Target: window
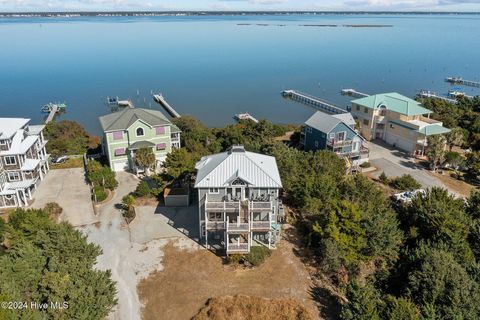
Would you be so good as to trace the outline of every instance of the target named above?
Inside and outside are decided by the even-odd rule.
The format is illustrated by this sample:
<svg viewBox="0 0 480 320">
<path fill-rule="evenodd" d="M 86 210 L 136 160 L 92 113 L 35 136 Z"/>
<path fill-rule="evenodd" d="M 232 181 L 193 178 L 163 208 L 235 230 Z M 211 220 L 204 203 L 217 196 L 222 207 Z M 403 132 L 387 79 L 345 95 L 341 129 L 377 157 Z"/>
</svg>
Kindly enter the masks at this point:
<svg viewBox="0 0 480 320">
<path fill-rule="evenodd" d="M 124 148 L 118 148 L 114 150 L 115 156 L 122 156 L 126 154 L 126 149 Z"/>
<path fill-rule="evenodd" d="M 307 125 L 306 130 L 308 133 L 312 133 L 312 128 L 308 126 Z"/>
<path fill-rule="evenodd" d="M 123 132 L 121 131 L 115 131 L 117 132 L 113 132 L 113 140 L 123 140 Z"/>
<path fill-rule="evenodd" d="M 144 132 L 143 128 L 137 128 L 136 131 L 136 135 L 139 136 L 144 136 Z"/>
<path fill-rule="evenodd" d="M 218 212 L 210 212 L 209 215 L 209 220 L 212 221 L 223 221 L 222 217 L 222 213 Z"/>
<path fill-rule="evenodd" d="M 9 172 L 8 174 L 8 178 L 10 182 L 15 181 L 19 181 L 21 180 L 20 175 L 18 172 Z"/>
<path fill-rule="evenodd" d="M 219 189 L 217 188 L 209 188 L 209 193 L 212 194 L 219 194 Z"/>
<path fill-rule="evenodd" d="M 16 163 L 16 157 L 14 156 L 6 156 L 5 158 L 4 156 L 4 161 L 5 165 L 15 165 Z"/>
<path fill-rule="evenodd" d="M 368 113 L 368 108 L 366 107 L 364 107 L 364 113 Z"/>
<path fill-rule="evenodd" d="M 340 141 L 344 141 L 346 137 L 346 132 L 340 132 L 338 133 L 337 134 L 337 140 Z"/>
<path fill-rule="evenodd" d="M 329 136 L 330 141 L 331 140 L 335 138 L 335 133 L 330 133 Z"/>
<path fill-rule="evenodd" d="M 360 110 L 360 106 L 358 105 L 356 105 L 356 110 L 359 111 Z"/>
<path fill-rule="evenodd" d="M 363 124 L 367 126 L 369 125 L 369 121 L 367 120 L 363 120 Z"/>
<path fill-rule="evenodd" d="M 0 140 L 0 145 L 6 145 L 7 144 L 6 140 Z"/>
<path fill-rule="evenodd" d="M 164 135 L 165 133 L 165 127 L 157 127 L 155 128 L 156 134 L 157 135 Z"/>
<path fill-rule="evenodd" d="M 318 141 L 315 141 L 315 146 L 317 149 L 319 145 Z"/>
<path fill-rule="evenodd" d="M 159 150 L 165 150 L 166 148 L 166 143 L 160 143 L 156 145 L 157 152 Z"/>
</svg>

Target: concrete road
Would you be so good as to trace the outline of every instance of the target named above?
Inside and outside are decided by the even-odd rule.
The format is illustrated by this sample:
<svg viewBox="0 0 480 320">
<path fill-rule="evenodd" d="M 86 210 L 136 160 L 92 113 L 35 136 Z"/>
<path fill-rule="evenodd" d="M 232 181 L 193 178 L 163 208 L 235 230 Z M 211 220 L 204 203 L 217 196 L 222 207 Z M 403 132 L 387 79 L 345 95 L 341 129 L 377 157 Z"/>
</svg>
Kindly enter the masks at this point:
<svg viewBox="0 0 480 320">
<path fill-rule="evenodd" d="M 95 223 L 100 219 L 95 215 L 92 205 L 90 189 L 86 181 L 83 168 L 73 168 L 71 169 L 60 169 L 52 170 L 47 174 L 46 178 L 42 181 L 34 195 L 35 200 L 32 206 L 34 208 L 41 208 L 50 202 L 56 202 L 64 209 L 59 219 L 70 222 L 74 226 L 80 226 Z"/>
<path fill-rule="evenodd" d="M 455 192 L 451 190 L 439 180 L 432 176 L 421 166 L 417 165 L 412 157 L 400 151 L 394 149 L 386 145 L 370 142 L 366 143 L 370 151 L 370 163 L 379 170 L 371 174 L 372 176 L 377 178 L 383 172 L 389 177 L 397 177 L 406 174 L 412 175 L 424 188 L 439 187 L 444 188 L 455 194 Z"/>
</svg>

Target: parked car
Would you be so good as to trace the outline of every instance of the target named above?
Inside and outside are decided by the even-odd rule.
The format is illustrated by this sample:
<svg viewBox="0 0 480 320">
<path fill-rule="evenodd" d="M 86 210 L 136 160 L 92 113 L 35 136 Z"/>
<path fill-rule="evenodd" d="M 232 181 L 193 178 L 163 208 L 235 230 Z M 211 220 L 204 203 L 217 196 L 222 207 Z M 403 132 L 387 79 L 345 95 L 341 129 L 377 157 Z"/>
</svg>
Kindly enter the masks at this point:
<svg viewBox="0 0 480 320">
<path fill-rule="evenodd" d="M 52 163 L 57 164 L 65 163 L 69 158 L 68 156 L 58 156 L 60 157 L 56 157 L 52 159 Z"/>
<path fill-rule="evenodd" d="M 418 190 L 407 191 L 399 193 L 393 195 L 393 200 L 398 204 L 406 204 L 411 203 L 412 200 L 416 195 L 425 196 L 426 192 L 424 189 L 416 189 Z"/>
</svg>

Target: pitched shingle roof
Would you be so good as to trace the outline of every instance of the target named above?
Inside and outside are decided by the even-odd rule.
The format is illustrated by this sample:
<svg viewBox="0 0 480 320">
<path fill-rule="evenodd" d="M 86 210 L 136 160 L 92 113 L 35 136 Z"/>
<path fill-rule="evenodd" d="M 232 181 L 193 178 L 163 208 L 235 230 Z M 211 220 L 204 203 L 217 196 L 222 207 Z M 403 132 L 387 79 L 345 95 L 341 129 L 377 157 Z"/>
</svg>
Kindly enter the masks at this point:
<svg viewBox="0 0 480 320">
<path fill-rule="evenodd" d="M 339 123 L 344 122 L 340 119 L 332 116 L 322 112 L 316 111 L 305 123 L 306 125 L 313 128 L 325 133 L 329 133 L 332 129 L 334 129 Z"/>
<path fill-rule="evenodd" d="M 113 113 L 99 117 L 102 128 L 105 132 L 109 131 L 120 130 L 126 130 L 134 123 L 138 120 L 142 120 L 152 127 L 156 126 L 167 125 L 172 125 L 172 132 L 180 132 L 180 130 L 169 121 L 163 113 L 157 110 L 127 107 L 123 110 Z"/>
<path fill-rule="evenodd" d="M 246 151 L 242 146 L 236 146 L 229 151 L 204 157 L 196 164 L 197 174 L 195 185 L 196 188 L 223 187 L 229 186 L 232 182 L 238 178 L 244 181 L 248 184 L 254 187 L 275 188 L 282 188 L 282 185 L 275 158 L 270 156 Z"/>
<path fill-rule="evenodd" d="M 383 105 L 389 110 L 405 115 L 410 116 L 415 115 L 419 115 L 433 113 L 428 109 L 424 108 L 420 103 L 414 100 L 397 93 L 393 92 L 394 93 L 388 93 L 372 95 L 364 98 L 356 99 L 351 102 L 364 107 L 373 109 L 377 109 Z"/>
</svg>

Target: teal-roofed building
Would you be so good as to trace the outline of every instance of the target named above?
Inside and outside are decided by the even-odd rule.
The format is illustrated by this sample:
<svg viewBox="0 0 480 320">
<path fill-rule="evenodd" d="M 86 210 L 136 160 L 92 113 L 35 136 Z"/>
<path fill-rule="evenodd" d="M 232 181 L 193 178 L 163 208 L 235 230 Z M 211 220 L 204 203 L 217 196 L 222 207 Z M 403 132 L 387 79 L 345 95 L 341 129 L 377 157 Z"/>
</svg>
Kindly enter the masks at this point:
<svg viewBox="0 0 480 320">
<path fill-rule="evenodd" d="M 174 148 L 180 148 L 180 129 L 173 124 L 163 113 L 157 110 L 128 107 L 124 109 L 104 116 L 99 118 L 102 128 L 104 132 L 102 141 L 103 151 L 108 160 L 110 167 L 115 171 L 125 171 L 129 170 L 137 173 L 143 169 L 135 166 L 135 154 L 137 150 L 144 148 L 151 148 L 155 155 L 157 161 L 156 168 L 160 168 L 165 160 L 167 155 Z"/>
<path fill-rule="evenodd" d="M 425 108 L 419 102 L 394 92 L 374 95 L 358 99 L 352 101 L 352 110 L 351 112 L 358 122 L 361 135 L 368 140 L 372 140 L 376 139 L 381 140 L 399 149 L 407 152 L 413 155 L 424 155 L 428 147 L 427 142 L 428 137 L 434 135 L 445 134 L 451 131 L 443 126 L 442 122 L 430 119 L 431 110 Z"/>
</svg>

